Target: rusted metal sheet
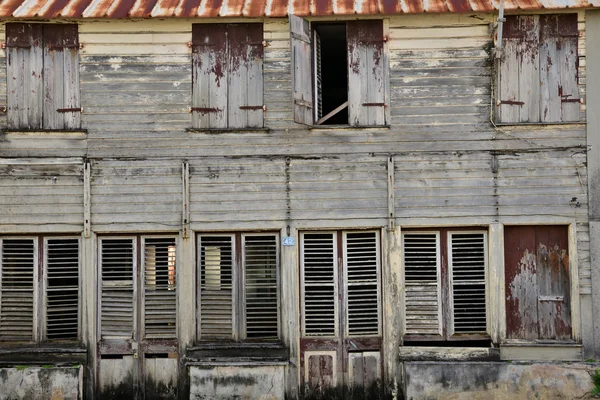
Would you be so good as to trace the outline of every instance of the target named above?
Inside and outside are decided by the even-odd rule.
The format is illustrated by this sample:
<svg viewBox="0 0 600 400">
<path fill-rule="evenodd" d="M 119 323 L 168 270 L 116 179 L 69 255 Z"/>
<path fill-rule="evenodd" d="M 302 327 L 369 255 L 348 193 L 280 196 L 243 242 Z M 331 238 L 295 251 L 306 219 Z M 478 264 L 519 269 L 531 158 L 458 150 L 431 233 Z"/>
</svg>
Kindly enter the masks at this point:
<svg viewBox="0 0 600 400">
<path fill-rule="evenodd" d="M 0 18 L 7 18 L 123 18 L 172 17 L 284 17 L 288 15 L 311 16 L 346 15 L 400 14 L 421 13 L 447 13 L 490 12 L 498 9 L 500 2 L 491 0 L 312 0 L 228 0 L 72 0 L 5 0 L 0 3 Z M 599 0 L 506 0 L 505 11 L 528 10 L 571 9 L 600 7 Z"/>
<path fill-rule="evenodd" d="M 566 226 L 514 226 L 505 228 L 505 257 L 507 337 L 513 339 L 540 340 L 569 340 L 571 336 L 569 265 L 568 252 L 568 232 Z"/>
</svg>

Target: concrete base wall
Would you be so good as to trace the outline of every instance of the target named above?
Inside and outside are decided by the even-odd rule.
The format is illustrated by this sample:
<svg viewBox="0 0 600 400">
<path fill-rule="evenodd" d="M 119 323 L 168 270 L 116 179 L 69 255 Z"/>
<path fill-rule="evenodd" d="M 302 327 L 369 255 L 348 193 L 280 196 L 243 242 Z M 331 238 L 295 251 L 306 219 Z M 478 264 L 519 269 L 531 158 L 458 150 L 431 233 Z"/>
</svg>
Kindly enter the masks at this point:
<svg viewBox="0 0 600 400">
<path fill-rule="evenodd" d="M 74 367 L 52 367 L 48 368 L 23 366 L 24 367 L 4 368 L 0 368 L 0 400 L 32 399 L 41 400 L 67 399 L 72 400 L 82 399 L 82 369 L 80 366 Z"/>
<path fill-rule="evenodd" d="M 490 362 L 406 362 L 404 366 L 406 399 L 470 399 L 495 400 L 505 399 L 509 400 L 524 399 L 565 399 L 584 398 L 593 387 L 590 376 L 600 365 L 579 363 L 558 364 L 544 363 Z"/>
</svg>

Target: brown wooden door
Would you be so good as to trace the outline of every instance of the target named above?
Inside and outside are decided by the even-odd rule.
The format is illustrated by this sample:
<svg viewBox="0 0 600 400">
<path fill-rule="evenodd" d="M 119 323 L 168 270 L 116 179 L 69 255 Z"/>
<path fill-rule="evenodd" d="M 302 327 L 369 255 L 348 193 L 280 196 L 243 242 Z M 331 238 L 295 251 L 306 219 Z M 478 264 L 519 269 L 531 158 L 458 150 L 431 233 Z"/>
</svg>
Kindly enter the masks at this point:
<svg viewBox="0 0 600 400">
<path fill-rule="evenodd" d="M 541 340 L 570 340 L 572 336 L 570 296 L 570 279 L 568 249 L 568 226 L 513 226 L 505 228 L 505 273 L 507 332 L 507 338 L 512 339 Z"/>
<path fill-rule="evenodd" d="M 350 232 L 306 232 L 301 234 L 301 279 L 302 307 L 301 364 L 304 395 L 320 398 L 377 398 L 381 391 L 382 364 L 381 359 L 380 282 L 380 254 L 379 231 L 354 231 Z"/>
</svg>

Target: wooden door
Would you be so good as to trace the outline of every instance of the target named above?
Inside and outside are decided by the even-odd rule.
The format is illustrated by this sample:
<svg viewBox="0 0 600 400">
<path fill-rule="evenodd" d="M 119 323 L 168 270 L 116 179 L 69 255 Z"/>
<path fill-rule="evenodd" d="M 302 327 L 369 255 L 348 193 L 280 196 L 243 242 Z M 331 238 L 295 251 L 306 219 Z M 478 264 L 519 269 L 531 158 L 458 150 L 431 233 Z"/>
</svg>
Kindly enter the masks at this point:
<svg viewBox="0 0 600 400">
<path fill-rule="evenodd" d="M 381 392 L 382 363 L 381 359 L 380 280 L 379 233 L 375 231 L 355 231 L 351 232 L 306 232 L 301 234 L 301 282 L 302 306 L 301 364 L 304 395 L 319 398 L 377 398 Z"/>
</svg>

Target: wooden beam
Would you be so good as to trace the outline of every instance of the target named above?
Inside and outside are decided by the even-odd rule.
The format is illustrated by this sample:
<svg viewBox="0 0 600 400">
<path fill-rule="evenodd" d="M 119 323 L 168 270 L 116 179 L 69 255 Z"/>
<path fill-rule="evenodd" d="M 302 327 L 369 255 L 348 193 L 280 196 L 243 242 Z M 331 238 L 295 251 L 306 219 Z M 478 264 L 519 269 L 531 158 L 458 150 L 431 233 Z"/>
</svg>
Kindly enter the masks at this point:
<svg viewBox="0 0 600 400">
<path fill-rule="evenodd" d="M 342 110 L 348 107 L 348 101 L 347 101 L 320 119 L 316 122 L 316 125 L 319 125 L 323 123 L 338 113 Z"/>
</svg>

